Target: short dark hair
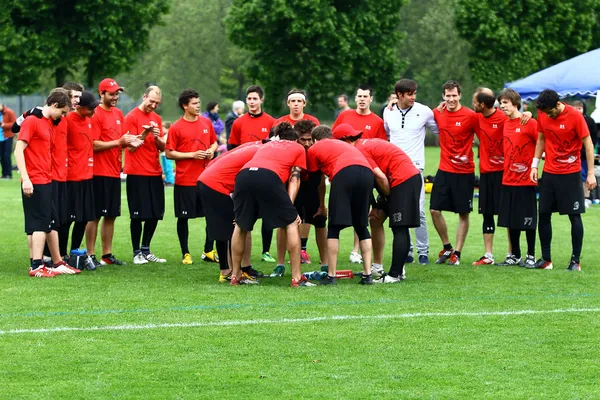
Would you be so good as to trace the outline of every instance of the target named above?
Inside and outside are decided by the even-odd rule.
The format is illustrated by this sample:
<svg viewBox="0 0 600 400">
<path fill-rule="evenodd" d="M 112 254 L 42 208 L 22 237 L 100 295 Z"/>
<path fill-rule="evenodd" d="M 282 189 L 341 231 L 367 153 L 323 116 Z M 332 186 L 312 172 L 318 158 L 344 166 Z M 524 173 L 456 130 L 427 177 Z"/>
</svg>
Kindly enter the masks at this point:
<svg viewBox="0 0 600 400">
<path fill-rule="evenodd" d="M 582 101 L 578 100 L 574 100 L 576 101 L 573 101 L 572 106 L 575 107 L 580 107 L 584 108 L 585 106 L 585 105 Z"/>
<path fill-rule="evenodd" d="M 260 86 L 256 85 L 250 85 L 246 90 L 246 95 L 247 95 L 254 92 L 258 94 L 260 99 L 263 99 L 264 97 L 264 91 Z"/>
<path fill-rule="evenodd" d="M 397 82 L 396 83 L 394 87 L 394 93 L 398 94 L 399 93 L 403 95 L 407 93 L 411 94 L 417 91 L 418 86 L 416 82 L 413 80 L 404 78 L 402 79 L 401 79 Z"/>
<path fill-rule="evenodd" d="M 333 137 L 333 135 L 332 131 L 330 127 L 325 125 L 320 125 L 313 129 L 312 134 L 312 138 L 316 141 Z"/>
<path fill-rule="evenodd" d="M 537 108 L 541 110 L 550 110 L 556 107 L 560 99 L 558 93 L 551 89 L 544 89 L 540 94 L 536 102 Z"/>
<path fill-rule="evenodd" d="M 212 101 L 208 103 L 206 107 L 206 111 L 209 112 L 217 106 L 219 104 L 216 102 Z"/>
<path fill-rule="evenodd" d="M 313 121 L 307 120 L 300 120 L 294 125 L 294 129 L 296 130 L 299 135 L 307 134 L 311 134 L 312 130 L 316 127 L 316 125 Z"/>
<path fill-rule="evenodd" d="M 184 110 L 184 106 L 189 104 L 190 100 L 191 100 L 195 98 L 199 98 L 199 94 L 196 90 L 192 89 L 185 89 L 179 96 L 178 102 L 179 106 L 182 110 Z"/>
<path fill-rule="evenodd" d="M 70 91 L 78 91 L 83 92 L 84 90 L 84 86 L 79 83 L 72 81 L 67 81 L 69 82 L 65 82 L 62 87 L 63 88 Z"/>
<path fill-rule="evenodd" d="M 56 103 L 58 108 L 62 108 L 71 105 L 71 100 L 68 94 L 63 91 L 61 91 L 55 90 L 57 91 L 52 91 L 49 95 L 46 100 L 46 105 L 50 106 Z"/>
<path fill-rule="evenodd" d="M 479 87 L 481 88 L 477 88 L 475 97 L 478 103 L 482 103 L 488 108 L 493 108 L 495 103 L 496 98 L 494 97 L 493 92 L 490 94 L 484 89 L 486 88 Z"/>
<path fill-rule="evenodd" d="M 347 103 L 349 100 L 349 99 L 348 95 L 344 94 L 339 94 L 338 96 L 338 100 L 341 96 Z"/>
<path fill-rule="evenodd" d="M 299 136 L 296 130 L 292 126 L 292 125 L 286 122 L 279 122 L 273 129 L 273 136 L 278 136 L 280 140 L 297 141 Z"/>
<path fill-rule="evenodd" d="M 461 87 L 459 83 L 453 80 L 449 80 L 443 84 L 442 89 L 442 93 L 445 94 L 446 90 L 451 90 L 455 88 L 457 89 L 459 95 L 460 93 L 461 95 Z"/>
<path fill-rule="evenodd" d="M 509 101 L 515 106 L 520 109 L 521 107 L 521 97 L 518 92 L 512 89 L 508 88 L 505 88 L 498 96 L 498 100 L 499 102 L 504 99 L 508 100 Z"/>
<path fill-rule="evenodd" d="M 372 96 L 373 96 L 373 90 L 371 86 L 367 84 L 360 84 L 357 89 L 358 90 L 356 91 L 361 90 L 369 91 L 369 95 Z"/>
<path fill-rule="evenodd" d="M 163 129 L 168 129 L 172 126 L 172 122 L 168 121 L 163 121 L 162 125 Z"/>
</svg>

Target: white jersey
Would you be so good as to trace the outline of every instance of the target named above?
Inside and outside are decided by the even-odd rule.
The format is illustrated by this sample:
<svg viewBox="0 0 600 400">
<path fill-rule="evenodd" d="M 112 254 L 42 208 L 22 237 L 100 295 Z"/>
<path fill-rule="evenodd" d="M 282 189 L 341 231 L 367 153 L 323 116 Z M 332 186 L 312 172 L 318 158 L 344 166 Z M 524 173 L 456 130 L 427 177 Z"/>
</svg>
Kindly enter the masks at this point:
<svg viewBox="0 0 600 400">
<path fill-rule="evenodd" d="M 425 165 L 424 143 L 426 132 L 426 127 L 430 129 L 434 134 L 439 134 L 439 130 L 434 118 L 432 110 L 425 105 L 415 102 L 413 106 L 407 110 L 401 110 L 395 105 L 392 110 L 386 107 L 383 116 L 385 129 L 389 136 L 390 142 L 394 144 L 404 151 L 411 159 L 416 168 L 423 170 Z"/>
</svg>

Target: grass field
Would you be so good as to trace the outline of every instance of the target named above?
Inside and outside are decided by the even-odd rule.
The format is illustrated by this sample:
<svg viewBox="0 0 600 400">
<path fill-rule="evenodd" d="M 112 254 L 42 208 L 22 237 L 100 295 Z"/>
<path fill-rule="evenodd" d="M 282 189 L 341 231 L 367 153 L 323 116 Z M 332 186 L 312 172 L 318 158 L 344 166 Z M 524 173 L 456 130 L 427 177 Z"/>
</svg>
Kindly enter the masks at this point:
<svg viewBox="0 0 600 400">
<path fill-rule="evenodd" d="M 469 264 L 483 254 L 480 216 L 474 213 L 461 267 L 408 265 L 406 281 L 398 285 L 359 286 L 356 280 L 340 280 L 337 287 L 289 288 L 289 277 L 263 280 L 260 286 L 234 287 L 217 283 L 218 266 L 199 261 L 204 237 L 203 220 L 192 221 L 190 237 L 196 264 L 188 266 L 181 265 L 172 206 L 172 189 L 167 189 L 167 218 L 159 224 L 152 246 L 154 252 L 170 261 L 164 265 L 105 267 L 96 271 L 44 280 L 27 277 L 28 261 L 18 180 L 0 182 L 2 241 L 0 248 L 0 398 L 47 399 L 67 398 L 232 399 L 342 399 L 483 398 L 506 399 L 594 399 L 600 397 L 600 317 L 600 250 L 600 206 L 592 206 L 584 216 L 585 235 L 581 274 L 564 272 L 571 254 L 568 218 L 554 216 L 554 271 L 538 271 L 501 267 L 473 267 Z M 127 216 L 118 219 L 114 253 L 131 261 Z M 352 245 L 350 230 L 343 231 L 340 268 L 351 268 L 346 257 Z M 256 236 L 253 266 L 266 272 L 274 266 L 259 261 L 260 239 Z M 506 234 L 500 230 L 495 242 L 497 259 L 506 253 Z M 426 174 L 435 172 L 438 149 L 428 149 Z M 431 256 L 438 252 L 442 244 L 430 224 Z M 446 215 L 453 238 L 457 221 L 454 215 Z M 318 254 L 311 236 L 309 251 L 316 261 Z M 391 261 L 389 246 L 385 260 Z"/>
</svg>

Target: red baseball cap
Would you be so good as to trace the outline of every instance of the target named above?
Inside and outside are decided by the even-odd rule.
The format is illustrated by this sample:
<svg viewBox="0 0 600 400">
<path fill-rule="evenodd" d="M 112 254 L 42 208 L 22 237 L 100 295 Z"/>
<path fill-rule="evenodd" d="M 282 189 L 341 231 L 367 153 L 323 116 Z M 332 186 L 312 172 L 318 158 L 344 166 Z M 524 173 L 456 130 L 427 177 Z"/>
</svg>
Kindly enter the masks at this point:
<svg viewBox="0 0 600 400">
<path fill-rule="evenodd" d="M 111 78 L 104 78 L 100 83 L 98 87 L 98 92 L 101 93 L 104 91 L 111 93 L 113 93 L 117 91 L 124 91 L 124 88 L 119 86 L 115 80 Z"/>
<path fill-rule="evenodd" d="M 353 128 L 350 124 L 346 123 L 343 123 L 339 125 L 333 130 L 333 137 L 336 139 L 341 139 L 347 137 L 352 137 L 360 135 L 363 131 L 358 131 Z"/>
</svg>

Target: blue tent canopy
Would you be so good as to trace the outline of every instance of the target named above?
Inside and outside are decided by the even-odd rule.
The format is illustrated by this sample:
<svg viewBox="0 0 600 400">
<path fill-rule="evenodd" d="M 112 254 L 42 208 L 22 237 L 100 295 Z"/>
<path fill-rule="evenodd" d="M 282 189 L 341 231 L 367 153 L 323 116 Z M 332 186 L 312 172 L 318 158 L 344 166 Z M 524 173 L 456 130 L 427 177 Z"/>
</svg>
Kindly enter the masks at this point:
<svg viewBox="0 0 600 400">
<path fill-rule="evenodd" d="M 543 89 L 552 89 L 556 91 L 561 98 L 578 95 L 583 96 L 595 96 L 597 91 L 600 90 L 600 49 L 596 49 L 560 63 L 540 71 L 517 81 L 505 84 L 505 88 L 511 88 L 518 92 L 524 100 L 535 100 Z"/>
</svg>

